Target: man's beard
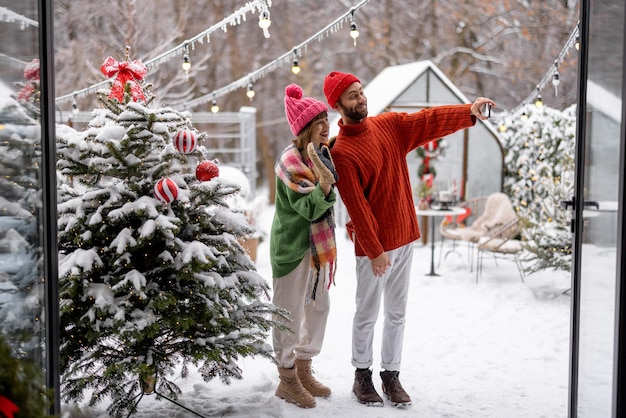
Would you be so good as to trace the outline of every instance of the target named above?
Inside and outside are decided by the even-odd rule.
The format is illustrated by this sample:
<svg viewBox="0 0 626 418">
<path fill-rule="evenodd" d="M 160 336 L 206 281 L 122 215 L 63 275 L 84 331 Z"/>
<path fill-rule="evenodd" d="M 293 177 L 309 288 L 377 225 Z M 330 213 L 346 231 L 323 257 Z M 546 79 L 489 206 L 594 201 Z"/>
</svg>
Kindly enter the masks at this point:
<svg viewBox="0 0 626 418">
<path fill-rule="evenodd" d="M 365 110 L 361 111 L 356 110 L 356 108 L 352 109 L 348 109 L 344 108 L 344 112 L 346 116 L 353 120 L 361 120 L 367 116 L 368 112 L 367 108 L 366 106 Z"/>
</svg>

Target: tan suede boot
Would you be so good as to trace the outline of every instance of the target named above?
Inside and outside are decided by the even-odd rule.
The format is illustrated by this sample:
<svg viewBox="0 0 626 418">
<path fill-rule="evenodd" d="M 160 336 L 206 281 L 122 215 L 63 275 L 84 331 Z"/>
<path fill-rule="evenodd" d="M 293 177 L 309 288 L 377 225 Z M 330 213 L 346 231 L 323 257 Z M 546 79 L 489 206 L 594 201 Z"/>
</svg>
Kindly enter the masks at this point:
<svg viewBox="0 0 626 418">
<path fill-rule="evenodd" d="M 275 395 L 289 403 L 294 404 L 302 408 L 312 408 L 316 406 L 316 402 L 314 398 L 302 385 L 296 374 L 296 368 L 294 367 L 290 369 L 278 367 L 280 382 L 276 390 Z"/>
<path fill-rule="evenodd" d="M 297 375 L 303 387 L 314 397 L 328 397 L 332 394 L 330 388 L 322 384 L 313 377 L 311 367 L 312 359 L 307 360 L 297 359 L 295 361 L 295 366 L 297 371 Z"/>
</svg>

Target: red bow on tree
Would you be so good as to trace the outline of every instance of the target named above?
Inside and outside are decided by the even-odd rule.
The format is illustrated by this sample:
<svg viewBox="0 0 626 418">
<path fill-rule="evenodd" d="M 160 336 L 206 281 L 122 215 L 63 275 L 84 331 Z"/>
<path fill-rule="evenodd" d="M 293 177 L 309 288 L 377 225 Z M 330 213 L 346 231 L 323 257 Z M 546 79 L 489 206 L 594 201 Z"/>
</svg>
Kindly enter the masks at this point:
<svg viewBox="0 0 626 418">
<path fill-rule="evenodd" d="M 14 418 L 14 414 L 18 412 L 19 412 L 19 408 L 12 402 L 7 398 L 1 395 L 0 396 L 0 414 L 7 418 Z"/>
<path fill-rule="evenodd" d="M 34 59 L 24 67 L 24 77 L 31 81 L 22 88 L 18 94 L 18 99 L 21 100 L 28 101 L 35 89 L 34 84 L 40 81 L 40 63 L 39 59 Z"/>
<path fill-rule="evenodd" d="M 146 101 L 141 87 L 138 82 L 143 79 L 146 74 L 147 69 L 143 63 L 139 60 L 118 62 L 113 58 L 109 56 L 101 66 L 101 71 L 105 76 L 110 77 L 117 75 L 108 98 L 117 98 L 121 104 L 123 101 L 124 88 L 127 82 L 130 84 L 130 90 L 133 101 Z"/>
</svg>

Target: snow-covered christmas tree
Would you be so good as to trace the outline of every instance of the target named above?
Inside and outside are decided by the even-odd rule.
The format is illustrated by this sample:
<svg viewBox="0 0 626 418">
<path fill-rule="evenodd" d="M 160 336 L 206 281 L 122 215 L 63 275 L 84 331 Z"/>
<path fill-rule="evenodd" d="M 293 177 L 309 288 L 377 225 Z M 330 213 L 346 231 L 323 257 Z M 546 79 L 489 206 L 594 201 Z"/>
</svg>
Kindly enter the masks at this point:
<svg viewBox="0 0 626 418">
<path fill-rule="evenodd" d="M 19 85 L 20 91 L 16 94 L 1 94 L 10 98 L 0 104 L 0 119 L 3 125 L 0 134 L 0 332 L 5 335 L 17 358 L 41 359 L 41 343 L 44 337 L 43 305 L 43 284 L 41 280 L 41 264 L 42 254 L 39 237 L 39 227 L 41 204 L 40 180 L 41 140 L 39 90 L 39 60 L 34 60 L 25 66 L 24 76 L 28 81 Z M 8 88 L 1 84 L 0 88 Z"/>
<path fill-rule="evenodd" d="M 560 202 L 572 199 L 574 188 L 574 156 L 576 113 L 576 107 L 572 106 L 562 111 L 546 107 L 538 108 L 534 105 L 526 105 L 517 112 L 503 117 L 501 121 L 508 129 L 501 135 L 505 141 L 506 155 L 505 191 L 511 198 L 513 205 L 522 221 L 522 235 L 525 252 L 523 259 L 526 272 L 531 273 L 547 268 L 569 271 L 571 267 L 571 237 L 570 227 L 571 211 L 560 208 Z"/>
<path fill-rule="evenodd" d="M 68 127 L 58 130 L 58 170 L 63 182 L 59 192 L 59 219 L 62 385 L 66 401 L 81 400 L 89 393 L 91 405 L 110 398 L 109 412 L 113 417 L 131 413 L 143 395 L 156 393 L 175 400 L 180 391 L 171 377 L 186 377 L 191 366 L 197 367 L 205 381 L 218 377 L 226 383 L 242 377 L 242 371 L 236 362 L 240 357 L 257 355 L 272 359 L 271 347 L 265 342 L 276 319 L 287 315 L 269 302 L 269 284 L 256 271 L 253 263 L 237 239 L 254 232 L 243 213 L 229 207 L 225 200 L 239 190 L 237 185 L 219 177 L 219 167 L 200 144 L 204 135 L 192 126 L 189 113 L 158 105 L 143 80 L 147 68 L 139 61 L 128 61 L 118 63 L 109 56 L 101 68 L 105 75 L 117 77 L 111 89 L 96 92 L 102 108 L 95 109 L 88 128 L 80 133 Z"/>
</svg>

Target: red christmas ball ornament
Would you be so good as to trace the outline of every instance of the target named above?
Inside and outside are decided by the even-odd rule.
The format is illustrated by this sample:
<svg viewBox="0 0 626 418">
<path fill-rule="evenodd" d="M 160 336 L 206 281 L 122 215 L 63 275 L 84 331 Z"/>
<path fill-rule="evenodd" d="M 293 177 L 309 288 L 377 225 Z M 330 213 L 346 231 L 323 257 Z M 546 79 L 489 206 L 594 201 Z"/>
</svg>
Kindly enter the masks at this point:
<svg viewBox="0 0 626 418">
<path fill-rule="evenodd" d="M 208 181 L 218 176 L 219 176 L 219 167 L 214 162 L 210 161 L 203 161 L 197 166 L 196 171 L 196 176 L 198 180 L 203 181 Z"/>
<path fill-rule="evenodd" d="M 196 135 L 193 131 L 186 129 L 176 132 L 173 139 L 174 145 L 179 152 L 186 154 L 193 152 L 195 150 L 197 143 Z"/>
<path fill-rule="evenodd" d="M 169 178 L 164 178 L 157 182 L 154 188 L 154 197 L 164 203 L 170 203 L 178 198 L 178 187 L 174 181 Z"/>
</svg>

